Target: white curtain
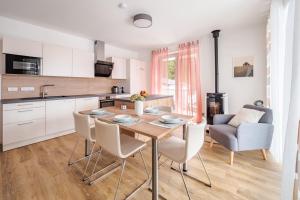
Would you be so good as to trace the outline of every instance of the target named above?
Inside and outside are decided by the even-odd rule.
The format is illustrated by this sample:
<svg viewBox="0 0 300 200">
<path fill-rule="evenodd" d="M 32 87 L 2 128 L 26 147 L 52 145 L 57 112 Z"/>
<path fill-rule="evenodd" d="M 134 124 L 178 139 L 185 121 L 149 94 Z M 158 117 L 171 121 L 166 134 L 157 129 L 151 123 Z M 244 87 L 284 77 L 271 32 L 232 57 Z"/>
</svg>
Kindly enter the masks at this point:
<svg viewBox="0 0 300 200">
<path fill-rule="evenodd" d="M 287 88 L 290 92 L 287 100 L 289 103 L 289 108 L 288 113 L 284 116 L 287 120 L 286 127 L 286 132 L 285 145 L 283 157 L 282 189 L 282 193 L 281 200 L 292 199 L 294 178 L 295 178 L 295 171 L 296 161 L 298 125 L 300 118 L 300 51 L 300 0 L 290 0 L 285 2 L 285 6 L 288 6 L 287 27 L 287 53 L 285 65 L 285 69 L 288 73 L 284 75 L 287 82 Z"/>
<path fill-rule="evenodd" d="M 271 148 L 270 150 L 274 157 L 278 162 L 282 161 L 283 150 L 284 146 L 284 138 L 283 117 L 282 113 L 286 110 L 284 103 L 284 80 L 283 73 L 284 75 L 285 45 L 285 28 L 286 10 L 283 5 L 283 0 L 273 0 L 271 6 L 269 25 L 271 37 L 271 43 L 269 63 L 270 67 L 270 84 L 269 88 L 270 102 L 270 106 L 272 109 L 274 114 L 273 119 L 274 129 L 274 133 Z"/>
<path fill-rule="evenodd" d="M 271 151 L 277 161 L 282 161 L 282 192 L 281 199 L 283 200 L 292 199 L 296 157 L 298 124 L 300 119 L 300 46 L 300 0 L 273 0 L 271 6 L 270 20 L 271 34 L 270 70 L 270 106 L 274 112 L 274 124 L 275 128 Z"/>
</svg>

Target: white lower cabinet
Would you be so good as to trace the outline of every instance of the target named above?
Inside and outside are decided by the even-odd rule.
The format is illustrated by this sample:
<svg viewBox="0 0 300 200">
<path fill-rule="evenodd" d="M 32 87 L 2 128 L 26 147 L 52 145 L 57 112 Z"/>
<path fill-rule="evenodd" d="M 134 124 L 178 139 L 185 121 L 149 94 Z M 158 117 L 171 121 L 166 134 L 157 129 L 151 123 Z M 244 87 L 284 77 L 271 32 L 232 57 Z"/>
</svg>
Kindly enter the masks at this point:
<svg viewBox="0 0 300 200">
<path fill-rule="evenodd" d="M 33 102 L 16 103 L 3 105 L 2 122 L 2 135 L 3 133 L 2 142 L 4 151 L 8 150 L 56 137 L 74 132 L 74 125 L 73 112 L 100 108 L 99 107 L 99 97 L 85 97 L 83 98 L 78 98 L 53 100 Z"/>
<path fill-rule="evenodd" d="M 37 119 L 25 121 L 17 123 L 9 124 L 3 126 L 3 144 L 4 146 L 10 144 L 24 141 L 40 137 L 45 136 L 45 118 L 41 119 Z"/>
<path fill-rule="evenodd" d="M 6 150 L 26 145 L 27 144 L 33 143 L 32 140 L 36 140 L 45 136 L 45 102 L 24 102 L 26 103 L 4 104 L 3 107 L 3 111 L 2 115 L 3 119 L 2 123 L 2 133 L 3 135 L 2 140 L 3 146 L 3 150 Z"/>
<path fill-rule="evenodd" d="M 75 99 L 65 99 L 61 100 L 56 100 L 46 101 L 46 135 L 56 134 L 58 133 L 72 131 L 74 130 L 74 124 L 73 113 L 75 110 Z"/>
<path fill-rule="evenodd" d="M 4 112 L 3 115 L 3 124 L 16 123 L 24 121 L 29 121 L 32 119 L 38 119 L 45 118 L 45 107 L 41 107 L 37 108 L 23 108 L 15 110 L 9 110 Z"/>
</svg>

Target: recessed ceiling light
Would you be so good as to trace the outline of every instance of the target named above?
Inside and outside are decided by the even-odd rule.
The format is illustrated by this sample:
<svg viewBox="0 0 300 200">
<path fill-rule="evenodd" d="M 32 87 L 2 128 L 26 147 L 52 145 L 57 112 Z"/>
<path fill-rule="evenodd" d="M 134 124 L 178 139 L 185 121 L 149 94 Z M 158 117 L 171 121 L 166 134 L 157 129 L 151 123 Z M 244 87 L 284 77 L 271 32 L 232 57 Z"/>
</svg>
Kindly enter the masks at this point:
<svg viewBox="0 0 300 200">
<path fill-rule="evenodd" d="M 122 9 L 125 9 L 129 6 L 124 2 L 121 3 L 117 6 Z"/>
<path fill-rule="evenodd" d="M 133 17 L 133 22 L 136 27 L 143 28 L 147 28 L 152 26 L 152 17 L 150 15 L 142 13 L 138 14 Z"/>
</svg>

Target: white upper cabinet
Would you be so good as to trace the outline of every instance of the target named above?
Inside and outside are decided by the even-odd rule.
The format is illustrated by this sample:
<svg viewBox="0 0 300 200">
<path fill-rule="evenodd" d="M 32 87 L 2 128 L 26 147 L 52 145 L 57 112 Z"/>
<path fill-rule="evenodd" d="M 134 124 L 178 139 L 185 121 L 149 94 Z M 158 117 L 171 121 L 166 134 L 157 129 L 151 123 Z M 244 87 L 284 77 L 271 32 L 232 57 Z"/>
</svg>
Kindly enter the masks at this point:
<svg viewBox="0 0 300 200">
<path fill-rule="evenodd" d="M 131 94 L 138 93 L 142 90 L 147 90 L 147 79 L 146 64 L 145 62 L 134 59 L 129 59 L 128 62 L 128 69 L 127 67 L 128 73 L 128 78 L 130 81 L 129 87 L 129 91 Z"/>
<path fill-rule="evenodd" d="M 4 37 L 3 40 L 2 53 L 8 54 L 12 54 L 28 56 L 35 57 L 42 57 L 42 44 L 41 42 L 33 41 L 25 39 L 20 38 L 8 37 Z"/>
<path fill-rule="evenodd" d="M 75 77 L 94 77 L 94 52 L 87 51 L 85 50 L 73 49 L 73 69 L 72 76 Z"/>
<path fill-rule="evenodd" d="M 44 44 L 43 47 L 43 63 L 42 74 L 46 76 L 62 76 L 71 77 L 72 75 L 72 48 L 60 46 L 58 45 L 48 44 Z"/>
<path fill-rule="evenodd" d="M 112 62 L 114 63 L 112 72 L 111 77 L 113 79 L 125 79 L 127 78 L 126 73 L 126 59 L 123 58 L 111 57 L 107 59 L 109 60 L 108 61 Z"/>
</svg>

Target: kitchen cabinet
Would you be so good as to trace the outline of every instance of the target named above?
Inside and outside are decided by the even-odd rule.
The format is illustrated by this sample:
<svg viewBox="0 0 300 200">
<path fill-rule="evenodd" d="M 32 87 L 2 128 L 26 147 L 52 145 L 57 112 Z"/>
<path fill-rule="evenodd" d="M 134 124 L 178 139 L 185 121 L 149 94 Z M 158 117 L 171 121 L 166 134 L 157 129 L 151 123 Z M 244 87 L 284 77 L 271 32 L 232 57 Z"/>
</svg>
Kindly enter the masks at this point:
<svg viewBox="0 0 300 200">
<path fill-rule="evenodd" d="M 74 126 L 73 113 L 75 110 L 75 99 L 63 99 L 61 100 L 56 100 L 46 101 L 46 135 L 48 135 L 60 133 L 74 130 Z"/>
<path fill-rule="evenodd" d="M 43 47 L 43 63 L 42 74 L 46 76 L 62 76 L 71 77 L 72 75 L 72 48 L 60 46 L 58 45 L 48 44 L 44 44 Z"/>
<path fill-rule="evenodd" d="M 28 141 L 45 136 L 45 102 L 28 102 L 24 103 L 4 104 L 3 107 L 2 117 L 3 119 L 3 127 L 2 132 L 3 136 L 2 140 L 3 146 L 3 150 L 7 150 L 13 148 L 19 147 L 29 143 Z"/>
<path fill-rule="evenodd" d="M 129 59 L 128 61 L 127 72 L 128 76 L 127 77 L 129 81 L 129 93 L 132 94 L 138 93 L 142 90 L 147 90 L 147 85 L 146 64 L 145 62 L 134 59 Z"/>
<path fill-rule="evenodd" d="M 76 101 L 76 111 L 78 112 L 82 111 L 95 109 L 99 108 L 99 98 L 97 97 L 90 97 L 86 98 L 77 98 Z"/>
<path fill-rule="evenodd" d="M 3 147 L 5 151 L 6 149 L 6 145 L 7 145 L 28 140 L 40 137 L 43 137 L 45 134 L 45 119 L 33 119 L 31 120 L 25 121 L 17 123 L 4 125 L 3 128 Z"/>
<path fill-rule="evenodd" d="M 41 42 L 33 41 L 27 39 L 12 37 L 4 37 L 3 40 L 2 49 L 2 53 L 9 54 L 13 54 L 26 56 L 37 57 L 42 57 L 42 44 Z"/>
<path fill-rule="evenodd" d="M 72 76 L 75 77 L 94 77 L 94 53 L 89 51 L 81 50 L 77 49 L 73 49 L 73 63 Z"/>
<path fill-rule="evenodd" d="M 111 77 L 113 79 L 126 79 L 127 77 L 126 63 L 126 59 L 123 58 L 111 57 L 107 59 L 109 60 L 108 61 L 112 62 L 114 63 L 112 72 Z"/>
</svg>

